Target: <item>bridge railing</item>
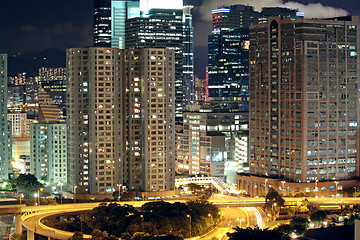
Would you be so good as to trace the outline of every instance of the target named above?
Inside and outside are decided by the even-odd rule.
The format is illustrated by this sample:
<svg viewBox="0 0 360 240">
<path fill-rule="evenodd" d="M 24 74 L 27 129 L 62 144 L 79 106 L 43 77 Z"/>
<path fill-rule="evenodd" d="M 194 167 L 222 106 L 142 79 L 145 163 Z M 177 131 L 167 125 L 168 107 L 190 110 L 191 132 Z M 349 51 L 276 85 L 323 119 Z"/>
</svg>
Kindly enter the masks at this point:
<svg viewBox="0 0 360 240">
<path fill-rule="evenodd" d="M 204 183 L 211 184 L 217 189 L 222 192 L 228 191 L 230 188 L 231 187 L 219 178 L 215 177 L 195 177 L 193 178 L 185 178 L 177 179 L 176 178 L 175 183 L 183 184 L 196 183 Z"/>
</svg>

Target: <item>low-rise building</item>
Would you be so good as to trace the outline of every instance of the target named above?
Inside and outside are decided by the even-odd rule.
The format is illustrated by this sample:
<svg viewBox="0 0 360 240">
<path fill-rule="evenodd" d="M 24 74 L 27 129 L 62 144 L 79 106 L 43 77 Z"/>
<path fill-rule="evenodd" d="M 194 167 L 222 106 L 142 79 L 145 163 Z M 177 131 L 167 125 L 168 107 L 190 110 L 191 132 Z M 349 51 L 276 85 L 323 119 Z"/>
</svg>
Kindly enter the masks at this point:
<svg viewBox="0 0 360 240">
<path fill-rule="evenodd" d="M 247 167 L 247 152 L 244 152 L 244 141 L 247 141 L 246 131 L 243 131 L 243 124 L 247 122 L 247 113 L 243 112 L 220 109 L 213 108 L 207 105 L 201 106 L 193 106 L 186 112 L 184 112 L 183 129 L 177 136 L 177 163 L 176 172 L 193 175 L 199 174 L 209 176 L 214 176 L 229 180 L 235 184 L 236 182 L 236 172 L 244 172 L 243 166 Z M 230 166 L 231 170 L 226 172 L 226 166 Z M 245 149 L 247 149 L 247 144 L 245 143 Z M 232 168 L 235 164 L 237 168 Z M 244 163 L 244 156 L 246 159 Z"/>
<path fill-rule="evenodd" d="M 50 184 L 67 183 L 67 141 L 66 124 L 62 123 L 51 123 L 45 124 L 39 123 L 37 124 L 31 124 L 30 129 L 30 173 L 34 174 L 37 178 Z"/>
</svg>

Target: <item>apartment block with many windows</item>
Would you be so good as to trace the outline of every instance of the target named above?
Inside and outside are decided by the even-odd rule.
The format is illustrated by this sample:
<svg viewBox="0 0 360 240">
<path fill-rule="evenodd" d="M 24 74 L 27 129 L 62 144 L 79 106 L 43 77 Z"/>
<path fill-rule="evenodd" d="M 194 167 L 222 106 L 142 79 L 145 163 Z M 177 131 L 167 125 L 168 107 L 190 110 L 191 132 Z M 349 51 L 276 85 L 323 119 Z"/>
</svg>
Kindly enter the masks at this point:
<svg viewBox="0 0 360 240">
<path fill-rule="evenodd" d="M 292 20 L 270 19 L 269 22 L 250 27 L 250 115 L 249 119 L 250 139 L 250 173 L 258 176 L 282 178 L 289 181 L 303 182 L 350 179 L 359 175 L 358 133 L 359 129 L 359 83 L 358 79 L 359 75 L 359 17 L 351 17 L 323 20 Z"/>
</svg>

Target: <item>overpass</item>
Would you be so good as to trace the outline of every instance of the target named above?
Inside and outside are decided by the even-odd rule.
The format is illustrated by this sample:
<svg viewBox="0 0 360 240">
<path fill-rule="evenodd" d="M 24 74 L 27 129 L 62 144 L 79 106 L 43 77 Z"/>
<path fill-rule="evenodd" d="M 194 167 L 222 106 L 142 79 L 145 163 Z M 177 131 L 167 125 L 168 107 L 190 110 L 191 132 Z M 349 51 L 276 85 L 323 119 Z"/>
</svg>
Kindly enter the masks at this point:
<svg viewBox="0 0 360 240">
<path fill-rule="evenodd" d="M 15 215 L 15 231 L 17 234 L 22 233 L 22 226 L 29 230 L 27 232 L 28 236 L 27 239 L 34 239 L 34 234 L 35 232 L 39 234 L 47 237 L 49 232 L 44 232 L 36 227 L 41 225 L 40 220 L 41 220 L 40 216 L 45 213 L 50 213 L 50 211 L 53 216 L 57 211 L 58 213 L 73 212 L 75 208 L 80 210 L 78 211 L 83 211 L 90 210 L 98 206 L 100 203 L 87 203 L 83 204 L 77 204 L 55 205 L 29 206 L 23 205 L 4 205 L 0 206 L 0 215 Z M 36 223 L 29 224 L 29 221 L 34 221 L 34 219 L 37 219 Z"/>
<path fill-rule="evenodd" d="M 41 223 L 41 220 L 46 217 L 65 213 L 78 212 L 90 210 L 98 206 L 100 204 L 98 203 L 84 203 L 55 205 L 35 206 L 15 205 L 10 205 L 0 206 L 0 215 L 6 215 L 11 214 L 15 215 L 15 225 L 16 233 L 21 233 L 23 225 L 27 230 L 27 239 L 32 240 L 34 239 L 34 233 L 51 238 L 60 239 L 67 239 L 73 235 L 73 233 L 51 228 Z M 248 209 L 264 206 L 265 198 L 234 198 L 232 199 L 214 199 L 209 201 L 221 208 L 235 208 L 242 207 Z M 360 198 L 343 198 L 339 199 L 333 198 L 308 198 L 310 204 L 322 206 L 344 206 L 360 204 Z M 121 204 L 128 204 L 139 207 L 147 201 L 134 201 L 132 202 L 121 202 Z M 295 204 L 300 198 L 285 198 L 287 204 Z M 171 203 L 176 202 L 185 202 L 185 200 L 174 200 L 169 202 Z M 84 238 L 92 238 L 88 235 L 85 235 Z M 257 218 L 259 218 L 259 214 L 254 210 L 254 214 L 258 214 Z"/>
<path fill-rule="evenodd" d="M 50 238 L 65 240 L 70 238 L 75 233 L 52 228 L 41 223 L 41 220 L 47 217 L 54 215 L 64 214 L 66 213 L 86 211 L 98 206 L 100 203 L 94 203 L 90 204 L 70 204 L 55 206 L 46 207 L 39 212 L 34 212 L 22 215 L 21 217 L 23 226 L 27 229 L 27 240 L 34 240 L 34 233 Z M 238 219 L 241 215 L 247 221 L 243 221 L 243 225 L 248 226 L 258 225 L 262 226 L 266 217 L 265 213 L 258 207 L 247 206 L 240 208 L 236 203 L 232 205 L 226 205 L 224 204 L 219 206 L 223 211 L 225 220 L 216 232 L 217 235 L 221 234 L 223 237 L 233 227 L 238 225 L 239 221 Z M 121 202 L 121 205 L 129 204 L 137 207 L 147 202 L 145 201 L 141 202 Z M 207 233 L 204 236 L 196 237 L 196 239 L 209 239 Z M 84 239 L 90 239 L 92 235 L 84 235 Z M 169 201 L 171 204 L 177 201 Z M 185 202 L 184 200 L 179 202 Z"/>
<path fill-rule="evenodd" d="M 216 188 L 219 192 L 224 193 L 232 193 L 239 194 L 239 191 L 235 190 L 232 186 L 229 185 L 219 178 L 215 177 L 193 177 L 191 178 L 180 178 L 175 180 L 175 184 L 178 188 L 181 185 L 186 185 L 191 183 L 198 184 L 210 184 Z"/>
</svg>

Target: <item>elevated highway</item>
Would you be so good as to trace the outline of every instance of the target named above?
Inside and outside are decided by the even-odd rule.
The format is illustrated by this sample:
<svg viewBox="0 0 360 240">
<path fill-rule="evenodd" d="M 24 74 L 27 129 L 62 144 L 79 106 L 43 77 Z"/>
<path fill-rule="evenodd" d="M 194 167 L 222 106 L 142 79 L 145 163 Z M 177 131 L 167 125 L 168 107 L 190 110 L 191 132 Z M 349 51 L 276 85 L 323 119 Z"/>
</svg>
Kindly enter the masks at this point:
<svg viewBox="0 0 360 240">
<path fill-rule="evenodd" d="M 99 205 L 99 203 L 79 203 L 77 204 L 49 205 L 45 206 L 6 205 L 4 206 L 0 206 L 0 215 L 15 214 L 15 219 L 16 233 L 21 233 L 22 227 L 23 225 L 28 231 L 28 240 L 34 240 L 34 233 L 51 238 L 58 239 L 67 239 L 73 235 L 73 233 L 51 228 L 41 223 L 41 219 L 54 215 L 91 210 Z M 222 231 L 223 234 L 237 224 L 244 227 L 250 225 L 257 225 L 262 226 L 260 219 L 264 219 L 266 215 L 260 210 L 266 200 L 263 198 L 219 198 L 209 200 L 223 210 L 225 223 L 213 232 Z M 339 199 L 329 198 L 308 198 L 310 204 L 328 207 L 331 206 L 346 206 L 360 204 L 360 198 L 343 198 Z M 132 202 L 121 202 L 121 204 L 128 204 L 139 207 L 147 201 L 134 201 Z M 302 198 L 286 198 L 286 204 L 291 205 L 295 204 Z M 182 202 L 186 201 L 178 199 L 179 200 L 168 201 L 173 202 L 177 201 Z M 89 238 L 91 237 L 86 235 L 85 238 Z M 248 215 L 250 217 L 240 217 Z M 247 220 L 242 221 L 239 219 L 245 219 Z"/>
</svg>

